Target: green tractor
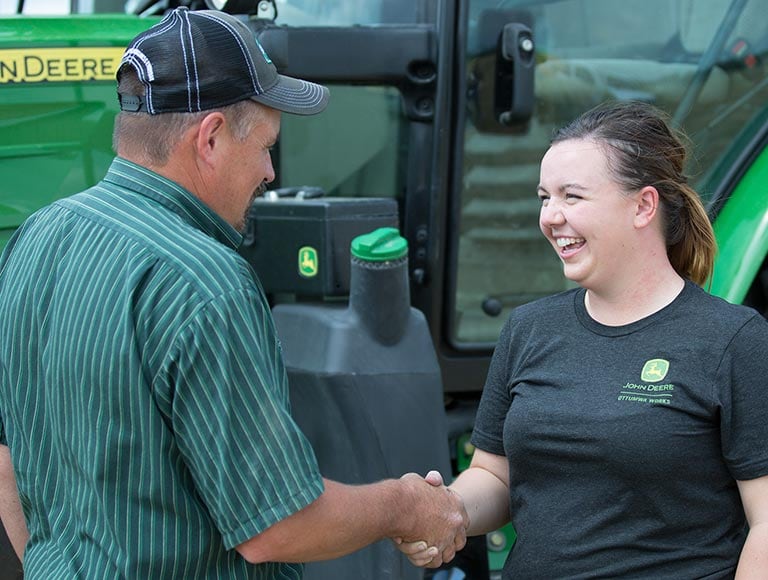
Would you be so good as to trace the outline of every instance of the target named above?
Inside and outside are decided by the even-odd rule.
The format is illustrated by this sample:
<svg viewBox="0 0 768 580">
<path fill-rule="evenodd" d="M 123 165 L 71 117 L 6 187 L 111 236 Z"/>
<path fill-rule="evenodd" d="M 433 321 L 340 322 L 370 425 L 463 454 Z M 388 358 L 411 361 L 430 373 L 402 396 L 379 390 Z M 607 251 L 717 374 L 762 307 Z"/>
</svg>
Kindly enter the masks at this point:
<svg viewBox="0 0 768 580">
<path fill-rule="evenodd" d="M 193 9 L 212 7 L 234 13 L 247 22 L 281 72 L 327 84 L 333 96 L 325 113 L 311 118 L 284 117 L 280 142 L 273 152 L 277 176 L 273 192 L 289 205 L 302 199 L 375 198 L 391 212 L 382 225 L 395 225 L 408 243 L 407 287 L 410 306 L 422 313 L 436 356 L 444 431 L 434 445 L 434 458 L 445 458 L 454 474 L 465 467 L 472 452 L 468 440 L 495 340 L 512 307 L 569 288 L 559 262 L 538 230 L 537 168 L 553 130 L 601 101 L 639 99 L 660 106 L 692 139 L 692 161 L 688 171 L 710 212 L 720 247 L 710 291 L 733 302 L 748 304 L 768 315 L 768 33 L 763 0 L 345 0 L 207 0 L 114 1 L 5 0 L 0 17 L 0 248 L 27 216 L 44 205 L 85 188 L 101 178 L 113 156 L 110 137 L 117 106 L 114 76 L 122 51 L 130 39 L 181 2 Z M 471 543 L 450 567 L 472 578 L 497 578 L 505 556 L 516 538 L 510 526 Z M 343 271 L 338 287 L 305 293 L 300 286 L 264 284 L 274 305 L 315 300 L 343 300 L 348 284 Z M 307 578 L 358 578 L 339 566 L 307 566 Z M 399 564 L 369 572 L 376 579 L 420 577 L 422 573 Z M 330 250 L 348 261 L 348 236 Z"/>
</svg>

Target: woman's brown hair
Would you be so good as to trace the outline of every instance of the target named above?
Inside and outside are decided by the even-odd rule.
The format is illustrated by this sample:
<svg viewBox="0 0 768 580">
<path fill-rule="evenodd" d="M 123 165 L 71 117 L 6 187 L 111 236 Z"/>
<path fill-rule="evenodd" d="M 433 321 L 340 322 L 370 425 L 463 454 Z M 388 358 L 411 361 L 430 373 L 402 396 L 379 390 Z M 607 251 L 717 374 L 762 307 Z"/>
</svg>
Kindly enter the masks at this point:
<svg viewBox="0 0 768 580">
<path fill-rule="evenodd" d="M 590 140 L 605 148 L 609 168 L 614 179 L 629 193 L 652 185 L 659 193 L 667 252 L 671 264 L 681 276 L 701 285 L 711 276 L 716 250 L 716 242 L 710 220 L 698 194 L 689 184 L 683 172 L 687 154 L 685 144 L 687 140 L 682 132 L 672 129 L 667 116 L 655 107 L 641 102 L 604 102 L 554 133 L 551 144 L 573 139 Z"/>
</svg>

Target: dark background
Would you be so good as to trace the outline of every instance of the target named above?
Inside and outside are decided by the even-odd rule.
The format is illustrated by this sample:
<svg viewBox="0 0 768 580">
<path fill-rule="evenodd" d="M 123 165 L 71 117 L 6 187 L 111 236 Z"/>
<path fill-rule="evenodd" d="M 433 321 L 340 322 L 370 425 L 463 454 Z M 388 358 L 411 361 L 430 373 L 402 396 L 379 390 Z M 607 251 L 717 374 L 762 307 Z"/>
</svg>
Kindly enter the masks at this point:
<svg viewBox="0 0 768 580">
<path fill-rule="evenodd" d="M 16 557 L 2 525 L 0 525 L 0 580 L 21 580 L 23 576 L 20 563 Z"/>
</svg>

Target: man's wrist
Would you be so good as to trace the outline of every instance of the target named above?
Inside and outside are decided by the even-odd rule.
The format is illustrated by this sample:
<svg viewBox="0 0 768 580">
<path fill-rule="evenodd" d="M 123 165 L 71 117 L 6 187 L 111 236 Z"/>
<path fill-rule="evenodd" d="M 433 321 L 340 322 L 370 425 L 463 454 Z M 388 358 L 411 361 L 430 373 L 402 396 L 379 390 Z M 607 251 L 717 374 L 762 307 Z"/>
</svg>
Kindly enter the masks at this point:
<svg viewBox="0 0 768 580">
<path fill-rule="evenodd" d="M 414 528 L 414 521 L 417 508 L 416 496 L 413 490 L 413 486 L 404 479 L 388 480 L 381 482 L 385 499 L 383 507 L 384 512 L 386 535 L 391 538 L 401 538 L 406 539 Z"/>
</svg>

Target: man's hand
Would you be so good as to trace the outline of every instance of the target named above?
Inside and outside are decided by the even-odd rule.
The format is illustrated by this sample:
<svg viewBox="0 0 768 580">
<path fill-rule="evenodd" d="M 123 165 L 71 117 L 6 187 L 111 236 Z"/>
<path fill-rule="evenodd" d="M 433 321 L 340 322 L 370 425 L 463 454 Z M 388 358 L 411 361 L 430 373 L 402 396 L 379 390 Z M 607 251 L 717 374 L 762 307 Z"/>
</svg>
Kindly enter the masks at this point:
<svg viewBox="0 0 768 580">
<path fill-rule="evenodd" d="M 476 448 L 470 466 L 453 481 L 448 489 L 460 498 L 469 516 L 465 535 L 481 535 L 500 528 L 510 521 L 510 497 L 508 461 L 505 456 L 492 454 Z M 418 536 L 412 539 L 405 537 L 397 543 L 400 550 L 407 555 L 413 564 L 419 566 L 437 567 L 445 561 L 442 556 L 444 552 L 438 544 L 433 543 L 429 536 Z M 439 489 L 443 488 L 442 478 L 438 472 L 432 471 L 425 476 L 425 482 Z"/>
<path fill-rule="evenodd" d="M 443 485 L 442 477 L 438 471 L 430 471 L 424 479 L 415 474 L 406 474 L 401 479 L 416 494 L 417 500 L 412 532 L 402 538 L 394 539 L 399 549 L 408 556 L 409 560 L 416 566 L 434 568 L 453 559 L 456 552 L 463 548 L 466 542 L 466 532 L 469 522 L 463 502 L 459 495 Z"/>
</svg>

